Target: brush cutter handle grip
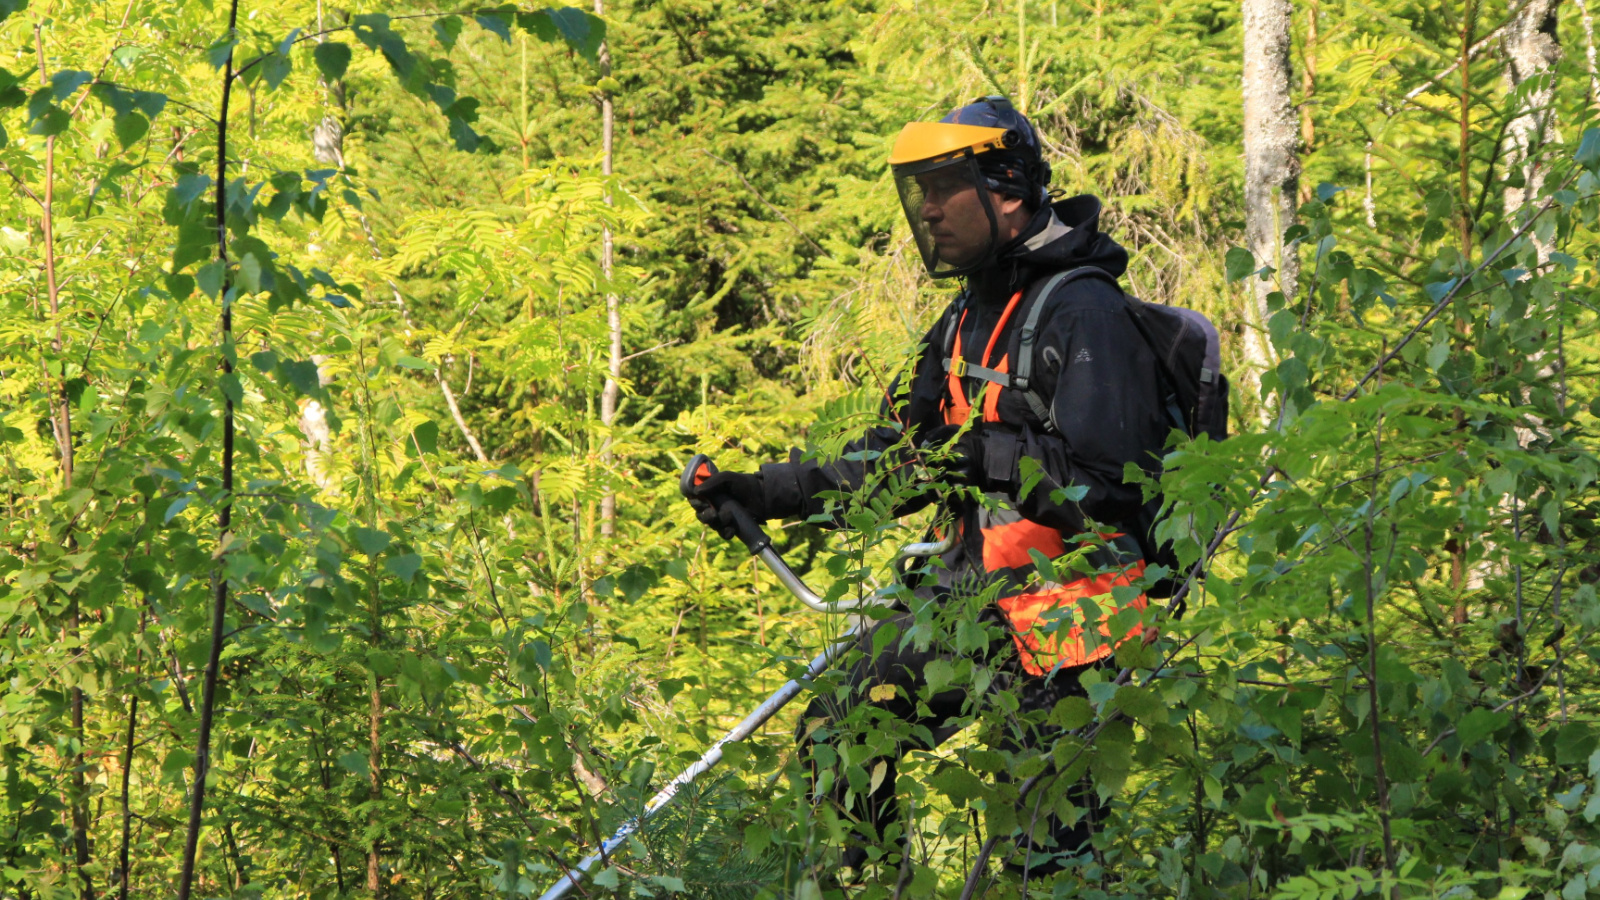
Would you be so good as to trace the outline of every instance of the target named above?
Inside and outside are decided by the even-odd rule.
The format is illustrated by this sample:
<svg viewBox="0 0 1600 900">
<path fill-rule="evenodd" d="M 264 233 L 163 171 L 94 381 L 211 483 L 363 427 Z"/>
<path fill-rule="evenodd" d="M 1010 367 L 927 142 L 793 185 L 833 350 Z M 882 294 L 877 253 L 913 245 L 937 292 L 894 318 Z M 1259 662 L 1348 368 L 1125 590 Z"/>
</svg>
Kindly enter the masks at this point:
<svg viewBox="0 0 1600 900">
<path fill-rule="evenodd" d="M 719 497 L 714 500 L 719 520 L 732 527 L 736 535 L 746 546 L 752 555 L 758 555 L 771 547 L 770 538 L 744 507 L 731 497 Z M 680 478 L 680 491 L 687 499 L 700 499 L 695 491 L 698 485 L 718 472 L 717 468 L 705 454 L 697 454 L 689 460 Z"/>
</svg>

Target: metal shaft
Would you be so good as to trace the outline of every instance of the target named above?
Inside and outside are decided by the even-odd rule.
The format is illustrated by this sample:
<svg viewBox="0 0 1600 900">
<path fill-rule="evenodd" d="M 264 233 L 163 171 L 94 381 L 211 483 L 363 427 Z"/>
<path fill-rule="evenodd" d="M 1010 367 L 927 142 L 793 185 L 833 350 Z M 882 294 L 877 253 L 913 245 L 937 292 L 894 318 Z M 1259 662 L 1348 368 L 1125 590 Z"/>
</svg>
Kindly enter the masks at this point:
<svg viewBox="0 0 1600 900">
<path fill-rule="evenodd" d="M 673 799 L 682 787 L 713 767 L 722 757 L 724 744 L 745 739 L 751 735 L 804 689 L 805 684 L 819 675 L 840 655 L 855 644 L 852 638 L 831 645 L 811 662 L 803 676 L 787 682 L 723 737 L 715 743 L 694 763 L 667 783 L 647 804 L 641 816 L 627 821 L 609 838 L 602 843 L 600 850 L 583 859 L 541 896 L 538 900 L 559 900 L 570 892 L 578 880 L 587 875 L 596 863 L 608 857 L 648 820 Z"/>
</svg>

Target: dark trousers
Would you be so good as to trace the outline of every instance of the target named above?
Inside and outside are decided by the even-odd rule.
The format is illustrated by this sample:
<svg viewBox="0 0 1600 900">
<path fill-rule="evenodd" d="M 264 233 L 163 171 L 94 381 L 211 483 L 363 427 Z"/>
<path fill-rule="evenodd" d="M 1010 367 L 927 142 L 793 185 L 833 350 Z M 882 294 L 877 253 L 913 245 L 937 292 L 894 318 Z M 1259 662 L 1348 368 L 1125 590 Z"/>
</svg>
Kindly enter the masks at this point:
<svg viewBox="0 0 1600 900">
<path fill-rule="evenodd" d="M 961 655 L 933 641 L 924 651 L 909 642 L 903 649 L 897 636 L 872 657 L 873 634 L 892 624 L 904 636 L 915 619 L 910 612 L 882 621 L 858 638 L 857 647 L 861 655 L 849 669 L 849 692 L 842 702 L 831 694 L 817 696 L 808 706 L 797 728 L 797 740 L 815 785 L 815 766 L 811 755 L 816 744 L 838 745 L 852 738 L 837 726 L 856 705 L 868 704 L 907 724 L 914 737 L 896 742 L 890 751 L 861 763 L 869 773 L 882 761 L 888 769 L 876 788 L 844 810 L 843 803 L 850 786 L 842 776 L 833 781 L 828 797 L 846 816 L 871 827 L 879 840 L 900 814 L 895 795 L 897 762 L 909 749 L 935 749 L 962 729 L 962 717 L 975 715 L 979 704 L 968 702 L 972 687 L 966 684 L 939 692 L 926 702 L 926 715 L 918 711 L 918 697 L 927 683 L 923 673 L 934 660 L 957 661 Z M 1084 668 L 1064 669 L 1047 676 L 1032 676 L 1022 670 L 1010 634 L 996 611 L 982 616 L 991 637 L 981 652 L 968 654 L 997 672 L 986 693 L 1011 690 L 1019 701 L 1018 717 L 1037 711 L 1049 712 L 1062 697 L 1085 695 L 1078 679 Z M 1057 819 L 1036 792 L 1020 799 L 1017 818 L 1025 833 L 1035 816 L 1047 824 L 1054 846 L 1035 846 L 1029 837 L 1022 842 L 1030 850 L 1038 849 L 1029 868 L 1041 876 L 1061 869 L 1061 863 L 1042 854 L 1086 852 L 1096 822 L 1103 819 L 1107 811 L 1086 779 L 1067 788 L 1068 799 L 1086 812 L 1070 827 Z M 997 748 L 1012 751 L 1049 745 L 1062 731 L 1043 724 L 1007 729 Z M 859 869 L 867 857 L 865 849 L 854 844 L 846 848 L 841 865 Z M 880 684 L 896 687 L 893 699 L 869 700 L 869 691 Z M 1026 862 L 1020 853 L 1006 860 L 1006 866 L 1020 871 Z M 996 778 L 1011 780 L 1003 771 Z"/>
</svg>

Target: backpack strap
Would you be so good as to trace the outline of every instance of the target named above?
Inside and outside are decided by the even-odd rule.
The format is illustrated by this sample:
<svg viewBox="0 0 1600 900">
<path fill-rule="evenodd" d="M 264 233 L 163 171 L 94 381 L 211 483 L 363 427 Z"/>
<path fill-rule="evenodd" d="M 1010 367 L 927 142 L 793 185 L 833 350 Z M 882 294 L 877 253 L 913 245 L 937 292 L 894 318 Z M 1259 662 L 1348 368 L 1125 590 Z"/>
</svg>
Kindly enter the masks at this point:
<svg viewBox="0 0 1600 900">
<path fill-rule="evenodd" d="M 944 314 L 946 324 L 942 341 L 942 356 L 946 362 L 946 372 L 949 368 L 948 361 L 952 352 L 959 325 L 961 313 L 965 308 L 969 296 L 964 289 L 947 308 Z"/>
<path fill-rule="evenodd" d="M 1095 266 L 1083 266 L 1074 269 L 1058 272 L 1047 278 L 1034 296 L 1020 334 L 1017 370 L 1010 380 L 1010 386 L 1022 392 L 1030 410 L 1053 430 L 1057 430 L 1051 416 L 1050 406 L 1041 392 L 1031 384 L 1034 367 L 1034 349 L 1038 334 L 1038 325 L 1043 309 L 1052 293 L 1063 285 L 1081 277 L 1099 276 L 1116 285 L 1116 278 L 1105 270 Z"/>
</svg>

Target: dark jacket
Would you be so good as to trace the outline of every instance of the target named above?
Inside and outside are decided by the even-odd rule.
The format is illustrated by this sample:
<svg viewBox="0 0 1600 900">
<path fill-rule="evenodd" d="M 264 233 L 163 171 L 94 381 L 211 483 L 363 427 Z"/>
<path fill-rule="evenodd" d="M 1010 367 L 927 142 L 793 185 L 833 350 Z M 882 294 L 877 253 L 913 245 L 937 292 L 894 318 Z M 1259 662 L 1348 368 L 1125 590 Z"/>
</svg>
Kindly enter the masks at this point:
<svg viewBox="0 0 1600 900">
<path fill-rule="evenodd" d="M 1049 527 L 1066 538 L 1086 531 L 1086 518 L 1132 532 L 1142 504 L 1140 486 L 1124 484 L 1124 467 L 1129 461 L 1154 474 L 1170 429 L 1154 356 L 1134 324 L 1120 289 L 1104 277 L 1079 277 L 1034 302 L 1044 303 L 1034 350 L 1034 384 L 1047 402 L 1050 422 L 1040 420 L 1018 389 L 1001 390 L 997 409 L 999 422 L 978 424 L 986 470 L 984 488 L 1016 512 L 998 516 Z M 861 460 L 897 443 L 902 427 L 921 435 L 944 423 L 943 404 L 950 396 L 943 360 L 947 327 L 966 313 L 961 329 L 963 356 L 976 365 L 1011 296 L 1056 272 L 1092 265 L 1120 277 L 1127 266 L 1127 251 L 1096 228 L 1101 205 L 1096 197 L 1082 194 L 1041 209 L 1021 234 L 997 255 L 997 263 L 975 273 L 925 336 L 900 409 L 888 411 L 901 427 L 880 427 L 851 443 L 841 460 L 780 462 L 761 467 L 768 509 L 772 514 L 813 516 L 824 511 L 823 492 L 856 489 L 874 462 Z M 967 573 L 1017 570 L 984 544 L 1004 522 L 972 500 L 963 500 L 952 510 L 961 524 L 962 544 L 946 558 L 952 580 L 963 580 Z M 995 344 L 995 356 L 1005 347 L 1014 368 L 1026 309 L 1017 309 Z M 1041 464 L 1046 478 L 1020 502 L 1019 460 L 1026 455 Z M 1076 485 L 1088 489 L 1081 501 L 1056 503 L 1050 495 L 1058 488 Z M 979 399 L 988 383 L 970 377 L 964 382 L 968 396 Z"/>
</svg>

